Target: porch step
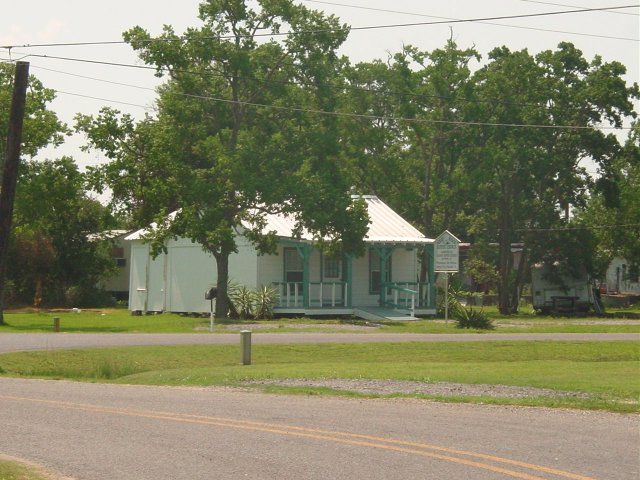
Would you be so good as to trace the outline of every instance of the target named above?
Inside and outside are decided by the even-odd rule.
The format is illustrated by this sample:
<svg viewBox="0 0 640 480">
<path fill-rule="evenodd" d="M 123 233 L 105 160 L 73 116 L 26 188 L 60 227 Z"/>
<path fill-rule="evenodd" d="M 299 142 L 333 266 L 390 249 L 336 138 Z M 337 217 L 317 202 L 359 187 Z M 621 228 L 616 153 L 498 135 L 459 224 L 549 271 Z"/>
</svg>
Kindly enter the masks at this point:
<svg viewBox="0 0 640 480">
<path fill-rule="evenodd" d="M 360 318 L 367 320 L 377 321 L 388 320 L 394 321 L 419 320 L 407 311 L 396 310 L 388 308 L 378 307 L 359 307 L 354 309 L 354 315 Z"/>
</svg>

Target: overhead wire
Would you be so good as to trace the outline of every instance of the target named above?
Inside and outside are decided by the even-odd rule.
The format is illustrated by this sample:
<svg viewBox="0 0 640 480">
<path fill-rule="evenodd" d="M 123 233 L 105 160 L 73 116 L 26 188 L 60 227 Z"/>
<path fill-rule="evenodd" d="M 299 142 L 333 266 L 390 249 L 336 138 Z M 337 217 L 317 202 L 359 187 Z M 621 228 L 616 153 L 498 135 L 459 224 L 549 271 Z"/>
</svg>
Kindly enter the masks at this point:
<svg viewBox="0 0 640 480">
<path fill-rule="evenodd" d="M 532 3 L 546 5 L 557 6 L 569 8 L 584 8 L 581 6 L 550 2 L 546 1 L 534 0 L 519 0 L 522 2 L 528 3 Z M 605 13 L 609 13 L 621 15 L 639 16 L 640 14 L 630 13 L 632 12 L 609 11 L 605 10 Z M 305 0 L 310 1 L 312 0 Z"/>
<path fill-rule="evenodd" d="M 514 25 L 492 22 L 481 20 L 477 20 L 473 23 L 509 28 L 522 29 L 536 31 L 565 34 L 590 37 L 628 41 L 640 41 L 640 39 L 636 38 L 621 37 L 588 33 L 568 31 L 520 25 Z M 323 4 L 342 7 L 372 11 L 428 18 L 437 18 L 449 21 L 464 21 L 463 19 L 410 12 L 356 5 L 318 0 L 302 0 L 303 2 Z M 610 13 L 625 13 L 627 12 L 615 12 Z M 516 19 L 521 17 L 512 17 Z"/>
<path fill-rule="evenodd" d="M 230 104 L 235 104 L 260 108 L 266 108 L 304 113 L 318 114 L 342 117 L 358 118 L 372 120 L 395 121 L 404 121 L 410 123 L 440 124 L 459 125 L 522 128 L 557 129 L 572 130 L 585 130 L 595 128 L 603 130 L 630 130 L 632 127 L 588 126 L 529 124 L 488 122 L 477 122 L 445 120 L 421 119 L 383 115 L 363 114 L 330 111 L 297 107 L 273 105 L 229 99 L 219 97 L 178 93 L 181 96 Z M 108 99 L 60 90 L 52 89 L 60 94 L 80 97 L 142 108 L 153 112 L 153 107 L 116 100 Z M 55 72 L 111 84 L 150 91 L 155 91 L 154 88 L 134 85 L 65 72 L 35 66 L 35 68 L 41 68 Z"/>
<path fill-rule="evenodd" d="M 31 54 L 32 57 L 59 59 L 57 60 L 81 62 L 105 65 L 150 70 L 163 70 L 156 67 L 145 65 L 127 64 L 87 59 L 82 59 L 58 56 Z M 431 95 L 402 92 L 392 92 L 364 87 L 349 85 L 346 88 L 363 91 L 396 95 L 409 96 L 416 98 L 435 98 L 448 100 L 451 98 L 435 95 Z M 103 45 L 107 45 L 122 44 L 127 43 L 122 41 L 110 41 L 106 42 L 84 42 L 37 44 L 23 45 L 22 48 L 57 46 Z M 544 13 L 509 16 L 503 16 L 500 18 L 517 18 L 525 16 L 532 16 L 549 15 L 561 13 L 571 13 L 569 12 L 542 12 Z M 616 7 L 610 7 L 591 9 L 583 8 L 579 10 L 573 10 L 572 12 L 596 11 L 612 9 L 629 8 L 632 6 L 618 6 Z M 352 6 L 350 5 L 342 4 L 317 0 L 304 0 L 309 2 L 326 4 Z M 465 102 L 484 102 L 481 100 L 460 98 L 456 98 L 456 101 Z M 391 12 L 395 11 L 368 7 L 354 7 Z M 467 22 L 474 21 L 478 21 L 481 19 L 453 19 L 453 20 Z M 11 50 L 18 47 L 17 45 L 0 47 Z M 381 26 L 363 27 L 355 27 L 358 28 L 380 28 L 392 25 Z M 243 80 L 259 81 L 266 82 L 262 80 L 245 77 Z M 332 88 L 345 88 L 344 86 L 323 85 Z M 618 38 L 622 40 L 629 40 L 640 41 L 636 39 Z M 423 22 L 422 24 L 432 24 L 441 22 Z M 506 104 L 507 102 L 496 100 L 498 102 Z M 398 13 L 408 13 L 406 12 L 395 12 Z M 275 84 L 278 81 L 271 81 Z M 292 32 L 282 34 L 292 34 Z M 422 16 L 422 14 L 414 14 Z"/>
<path fill-rule="evenodd" d="M 361 114 L 349 114 L 345 112 L 331 112 L 322 110 L 306 109 L 294 107 L 278 106 L 248 102 L 238 101 L 210 96 L 195 95 L 183 93 L 178 93 L 179 95 L 187 97 L 212 100 L 224 103 L 233 103 L 256 107 L 271 108 L 282 110 L 290 110 L 302 112 L 332 115 L 351 116 L 361 118 L 415 122 L 421 121 L 423 119 L 413 119 L 404 117 L 386 116 L 381 116 Z M 465 125 L 492 126 L 544 128 L 573 129 L 589 129 L 594 127 L 589 126 L 549 125 L 496 123 L 486 122 L 443 121 L 431 120 L 426 123 L 435 123 Z M 37 68 L 53 72 L 110 84 L 155 92 L 155 88 L 134 85 L 67 72 L 35 66 Z M 598 128 L 605 130 L 629 130 L 631 127 L 616 127 L 598 126 Z M 82 96 L 89 98 L 99 99 L 100 98 L 60 91 L 59 93 L 70 95 Z M 152 108 L 134 104 L 129 104 L 131 105 L 152 110 Z M 103 99 L 112 103 L 122 103 L 116 101 Z M 381 93 L 389 93 L 387 92 L 375 91 Z"/>
<path fill-rule="evenodd" d="M 501 99 L 473 99 L 465 97 L 454 97 L 432 94 L 409 92 L 404 92 L 354 85 L 350 83 L 343 85 L 335 85 L 327 83 L 319 84 L 312 82 L 307 82 L 287 80 L 267 80 L 254 77 L 241 76 L 237 79 L 269 85 L 290 85 L 324 87 L 342 91 L 346 90 L 359 91 L 371 93 L 423 99 L 450 100 L 459 103 L 483 103 L 516 106 L 539 106 L 538 104 L 506 101 Z M 224 78 L 224 75 L 213 72 L 196 72 L 189 70 L 175 69 L 171 70 L 166 68 L 147 65 L 134 64 L 68 57 L 25 53 L 23 58 L 30 57 L 59 60 L 100 65 L 147 70 L 160 71 L 166 73 L 174 73 L 218 77 Z M 39 67 L 41 69 L 68 75 L 83 77 L 77 74 Z M 93 77 L 85 77 L 92 80 L 101 81 Z"/>
<path fill-rule="evenodd" d="M 607 11 L 638 7 L 638 4 L 612 7 L 596 8 L 583 8 L 576 10 L 556 12 L 546 12 L 530 14 L 478 18 L 474 19 L 448 19 L 443 21 L 380 25 L 361 27 L 351 27 L 352 30 L 358 30 L 402 27 L 424 25 L 432 25 L 444 23 L 479 22 L 484 20 L 497 19 L 533 17 L 597 11 Z M 303 111 L 312 113 L 335 114 L 390 120 L 416 121 L 413 119 L 370 115 L 350 114 L 292 107 L 272 106 L 257 103 L 234 101 L 220 98 L 196 96 L 198 98 L 204 98 L 221 102 L 233 102 L 256 107 L 286 109 L 297 111 Z M 162 70 L 155 67 L 144 65 L 123 64 L 112 62 L 45 55 L 31 54 L 24 55 L 42 58 L 51 58 L 63 60 L 150 70 Z M 448 123 L 459 124 L 516 127 L 557 128 L 578 129 L 593 128 L 586 126 L 567 126 L 518 124 L 471 122 L 439 121 L 430 121 L 434 123 Z M 89 42 L 55 43 L 32 45 L 21 45 L 22 48 L 61 46 L 100 45 L 110 45 L 127 43 L 122 41 L 109 41 L 107 42 Z M 84 95 L 76 94 L 70 92 L 58 91 L 62 94 L 81 96 L 115 103 L 119 103 L 144 108 L 150 108 L 145 106 Z M 268 33 L 263 35 L 275 36 L 280 35 L 294 35 L 302 32 L 284 32 L 282 33 Z M 359 87 L 354 87 L 376 93 L 394 94 L 392 92 L 384 91 Z M 317 0 L 305 0 L 310 2 L 350 6 L 331 2 L 325 2 Z M 598 128 L 617 130 L 630 128 L 622 127 L 603 127 Z M 113 82 L 127 87 L 147 89 L 148 88 Z M 18 47 L 17 45 L 0 47 L 9 50 Z M 318 30 L 304 33 L 319 33 L 327 30 Z M 374 10 L 382 10 L 369 7 L 361 7 Z M 249 79 L 255 81 L 261 81 L 257 79 Z M 333 88 L 345 88 L 329 86 Z"/>
<path fill-rule="evenodd" d="M 541 228 L 523 228 L 513 229 L 513 231 L 522 232 L 541 232 L 564 231 L 596 230 L 604 229 L 623 228 L 640 227 L 640 223 L 633 223 L 629 224 L 624 224 L 602 225 L 585 226 L 575 227 L 563 227 Z"/>
<path fill-rule="evenodd" d="M 307 82 L 288 80 L 267 80 L 254 77 L 238 76 L 239 80 L 250 81 L 267 85 L 289 85 L 323 87 L 338 90 L 345 90 L 360 91 L 370 93 L 415 98 L 445 100 L 454 100 L 461 103 L 479 103 L 498 104 L 516 106 L 537 106 L 537 104 L 513 102 L 506 101 L 498 99 L 490 99 L 486 100 L 478 99 L 471 99 L 464 97 L 455 97 L 441 95 L 407 92 L 402 92 L 354 85 L 349 83 L 344 85 L 336 85 L 325 83 L 320 84 L 313 82 Z M 33 57 L 47 59 L 53 59 L 110 66 L 148 70 L 161 71 L 165 73 L 172 73 L 203 76 L 218 77 L 224 78 L 224 75 L 213 72 L 196 72 L 189 70 L 175 69 L 171 70 L 147 65 L 129 64 L 114 62 L 47 55 L 31 54 L 27 54 L 26 57 Z M 50 69 L 43 67 L 35 67 L 45 70 L 68 75 L 82 77 L 82 75 Z M 102 81 L 93 77 L 84 77 L 91 80 Z"/>
<path fill-rule="evenodd" d="M 585 130 L 595 128 L 606 130 L 622 130 L 631 129 L 626 127 L 588 126 L 554 125 L 505 123 L 459 121 L 449 120 L 440 120 L 400 117 L 381 115 L 349 113 L 350 112 L 330 111 L 298 107 L 274 105 L 243 101 L 204 95 L 198 95 L 183 93 L 177 93 L 177 95 L 184 97 L 222 103 L 231 104 L 284 111 L 291 111 L 299 113 L 305 113 L 316 114 L 347 118 L 356 118 L 370 120 L 380 120 L 392 122 L 403 121 L 409 123 L 438 124 L 477 126 L 523 128 L 557 129 L 566 130 Z M 121 103 L 135 106 L 149 110 L 154 110 L 153 108 L 135 104 L 111 100 L 68 92 L 54 89 L 57 93 L 95 99 L 115 103 Z M 152 90 L 148 87 L 134 87 L 137 88 L 146 88 Z M 119 81 L 118 85 L 123 85 Z"/>
<path fill-rule="evenodd" d="M 399 28 L 448 24 L 455 23 L 475 23 L 494 20 L 516 19 L 554 16 L 580 13 L 615 10 L 633 8 L 639 8 L 640 4 L 633 4 L 623 6 L 592 8 L 585 8 L 561 11 L 532 13 L 526 14 L 493 16 L 489 17 L 480 17 L 464 19 L 448 19 L 426 22 L 418 22 L 360 26 L 350 26 L 345 29 L 350 31 L 376 30 L 376 29 Z M 94 42 L 76 42 L 9 45 L 0 46 L 6 49 L 17 48 L 53 47 L 70 46 L 86 46 L 107 45 L 126 44 L 126 41 L 98 41 Z M 316 30 L 282 32 L 252 33 L 252 37 L 275 37 L 308 34 L 325 33 L 339 31 L 344 29 L 318 29 Z M 153 39 L 149 41 L 165 41 L 184 40 L 179 37 L 175 39 Z M 235 36 L 218 36 L 217 39 L 224 39 L 235 38 Z M 640 41 L 637 39 L 623 39 L 627 40 Z"/>
</svg>

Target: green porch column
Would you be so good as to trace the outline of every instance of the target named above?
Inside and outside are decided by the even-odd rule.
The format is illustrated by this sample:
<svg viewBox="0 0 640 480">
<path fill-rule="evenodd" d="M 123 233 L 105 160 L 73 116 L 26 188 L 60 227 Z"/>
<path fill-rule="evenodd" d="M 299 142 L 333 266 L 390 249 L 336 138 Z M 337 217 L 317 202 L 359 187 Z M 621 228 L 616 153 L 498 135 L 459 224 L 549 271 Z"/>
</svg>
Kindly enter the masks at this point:
<svg viewBox="0 0 640 480">
<path fill-rule="evenodd" d="M 299 243 L 296 247 L 299 254 L 303 260 L 303 306 L 307 309 L 310 305 L 309 291 L 310 277 L 310 258 L 313 248 L 309 245 L 305 244 L 301 245 Z"/>
<path fill-rule="evenodd" d="M 352 307 L 353 290 L 352 286 L 353 270 L 353 255 L 349 254 L 345 254 L 344 257 L 345 264 L 345 268 L 344 275 L 345 273 L 346 290 L 345 307 Z"/>
<path fill-rule="evenodd" d="M 427 307 L 430 308 L 435 308 L 436 304 L 436 291 L 437 291 L 435 283 L 436 280 L 435 275 L 435 257 L 434 244 L 427 244 L 425 248 L 428 260 L 428 293 L 429 301 Z"/>
<path fill-rule="evenodd" d="M 385 304 L 386 296 L 386 290 L 384 286 L 387 280 L 387 270 L 389 258 L 391 257 L 393 251 L 393 247 L 385 246 L 374 246 L 374 247 L 378 254 L 380 259 L 380 285 L 379 300 L 379 304 L 382 308 Z"/>
</svg>

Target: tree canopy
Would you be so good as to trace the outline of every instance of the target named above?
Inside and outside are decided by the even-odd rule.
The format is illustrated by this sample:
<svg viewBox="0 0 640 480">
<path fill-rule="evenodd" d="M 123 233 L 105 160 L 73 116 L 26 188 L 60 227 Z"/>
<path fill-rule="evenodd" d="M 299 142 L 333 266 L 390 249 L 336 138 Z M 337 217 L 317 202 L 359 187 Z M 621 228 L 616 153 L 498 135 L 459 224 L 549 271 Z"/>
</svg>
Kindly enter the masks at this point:
<svg viewBox="0 0 640 480">
<path fill-rule="evenodd" d="M 113 186 L 116 201 L 134 208 L 152 205 L 159 227 L 153 240 L 160 247 L 166 238 L 180 235 L 195 241 L 216 258 L 218 298 L 215 315 L 225 319 L 229 255 L 236 250 L 236 233 L 241 227 L 263 252 L 274 251 L 273 237 L 261 235 L 266 212 L 281 212 L 297 216 L 298 229 L 313 232 L 319 242 L 339 243 L 346 252 L 361 251 L 368 221 L 363 203 L 351 201 L 349 179 L 340 160 L 338 123 L 334 117 L 315 113 L 335 110 L 335 98 L 324 86 L 338 78 L 339 59 L 336 52 L 349 30 L 334 18 L 284 0 L 260 1 L 254 11 L 243 1 L 205 1 L 200 6 L 201 28 L 191 28 L 179 36 L 168 26 L 157 39 L 138 26 L 123 35 L 146 63 L 157 66 L 157 74 L 168 80 L 159 88 L 158 118 L 134 125 L 127 119 L 107 110 L 98 118 L 79 117 L 78 127 L 87 133 L 91 147 L 101 148 L 118 161 L 102 170 Z M 162 176 L 145 177 L 145 182 L 132 189 L 125 184 L 147 171 L 162 171 Z M 283 25 L 299 33 L 279 41 L 267 35 L 278 33 Z M 176 215 L 167 223 L 166 214 L 175 209 Z M 327 33 L 320 35 L 309 33 L 319 30 Z M 142 131 L 149 125 L 149 136 Z"/>
<path fill-rule="evenodd" d="M 497 244 L 500 312 L 511 313 L 517 309 L 517 296 L 525 277 L 525 266 L 532 262 L 561 263 L 566 273 L 595 273 L 592 256 L 595 240 L 592 229 L 575 226 L 575 211 L 597 201 L 598 187 L 592 197 L 594 179 L 586 172 L 585 163 L 594 162 L 604 175 L 594 185 L 640 192 L 627 182 L 634 177 L 627 164 L 635 151 L 630 141 L 624 149 L 614 134 L 605 134 L 601 127 L 622 127 L 624 119 L 636 117 L 632 101 L 638 98 L 638 86 L 624 83 L 625 67 L 617 62 L 604 63 L 598 56 L 590 62 L 570 43 L 560 43 L 556 49 L 532 55 L 526 50 L 512 51 L 505 47 L 493 49 L 484 65 L 472 72 L 469 64 L 480 59 L 475 50 L 461 50 L 450 40 L 443 49 L 425 53 L 409 46 L 383 64 L 381 60 L 347 69 L 347 79 L 364 91 L 346 92 L 353 110 L 369 117 L 358 122 L 358 128 L 344 129 L 352 172 L 360 188 L 373 188 L 431 237 L 448 228 L 475 245 L 473 267 L 490 264 L 493 256 L 488 245 Z M 522 243 L 525 247 L 518 266 L 513 264 L 512 245 Z"/>
<path fill-rule="evenodd" d="M 92 172 L 95 187 L 104 184 L 113 190 L 113 205 L 129 214 L 139 226 L 154 220 L 160 225 L 151 240 L 158 252 L 167 238 L 182 235 L 200 244 L 217 259 L 218 292 L 225 293 L 229 254 L 236 250 L 236 233 L 241 227 L 263 252 L 273 252 L 274 238 L 260 234 L 267 212 L 297 214 L 298 226 L 314 233 L 318 242 L 349 252 L 361 253 L 367 221 L 362 204 L 352 204 L 350 188 L 379 195 L 431 238 L 447 228 L 477 247 L 470 265 L 485 278 L 498 283 L 501 313 L 514 313 L 528 263 L 543 261 L 562 264 L 568 273 L 597 271 L 596 245 L 609 252 L 627 233 L 598 232 L 594 224 L 605 215 L 617 215 L 617 224 L 633 218 L 637 210 L 637 129 L 624 146 L 607 128 L 619 128 L 636 116 L 633 101 L 639 98 L 638 86 L 625 83 L 625 66 L 596 57 L 589 61 L 572 43 L 562 42 L 555 49 L 534 54 L 498 46 L 483 60 L 474 48 L 461 49 L 451 40 L 429 53 L 409 45 L 386 59 L 353 65 L 337 54 L 350 29 L 335 18 L 285 0 L 263 0 L 259 2 L 206 0 L 199 7 L 200 26 L 178 34 L 169 25 L 155 38 L 139 25 L 127 31 L 123 37 L 165 82 L 158 90 L 157 115 L 139 121 L 108 108 L 96 116 L 77 116 L 77 128 L 87 134 L 88 147 L 102 149 L 113 162 Z M 632 239 L 616 251 L 635 261 L 638 244 Z M 525 246 L 518 266 L 513 263 L 512 245 Z M 600 177 L 592 178 L 584 165 L 596 164 Z M 224 294 L 215 315 L 227 315 Z M 497 280 L 490 271 L 496 257 Z M 176 212 L 171 222 L 164 221 L 172 210 Z"/>
<path fill-rule="evenodd" d="M 88 292 L 106 275 L 113 272 L 114 267 L 109 245 L 105 242 L 94 241 L 91 236 L 113 226 L 113 221 L 107 208 L 88 196 L 85 190 L 84 177 L 71 157 L 65 157 L 56 160 L 28 161 L 22 165 L 18 185 L 14 215 L 14 229 L 10 246 L 8 278 L 12 283 L 11 294 L 18 303 L 60 305 L 65 304 L 67 288 L 81 286 Z"/>
</svg>

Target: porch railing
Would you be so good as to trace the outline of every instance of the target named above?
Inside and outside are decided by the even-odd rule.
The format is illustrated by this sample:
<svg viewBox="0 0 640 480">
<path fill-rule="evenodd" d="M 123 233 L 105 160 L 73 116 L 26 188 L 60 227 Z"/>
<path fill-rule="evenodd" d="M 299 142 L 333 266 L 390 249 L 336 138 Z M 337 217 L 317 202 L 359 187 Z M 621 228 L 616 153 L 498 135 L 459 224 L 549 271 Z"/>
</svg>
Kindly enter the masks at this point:
<svg viewBox="0 0 640 480">
<path fill-rule="evenodd" d="M 384 291 L 384 305 L 413 311 L 420 308 L 435 308 L 435 284 L 418 282 L 391 282 L 383 285 Z M 340 281 L 332 282 L 308 282 L 308 290 L 309 308 L 351 307 L 347 302 L 349 286 L 346 282 Z M 303 282 L 274 282 L 273 286 L 278 290 L 278 308 L 304 308 Z"/>
<path fill-rule="evenodd" d="M 345 306 L 348 295 L 348 283 L 340 281 L 333 282 L 308 282 L 308 289 L 309 307 L 322 308 L 327 308 Z M 304 306 L 303 286 L 303 282 L 274 282 L 273 285 L 278 291 L 278 302 L 277 307 L 284 308 L 300 308 Z"/>
<path fill-rule="evenodd" d="M 387 306 L 394 306 L 394 308 L 399 308 L 408 309 L 412 311 L 416 308 L 435 308 L 435 284 L 423 282 L 392 282 L 384 284 L 385 291 L 384 300 Z"/>
<path fill-rule="evenodd" d="M 384 306 L 387 307 L 391 307 L 395 309 L 399 309 L 408 310 L 413 315 L 415 311 L 416 303 L 416 298 L 418 294 L 418 291 L 402 287 L 395 284 L 385 284 L 384 287 L 385 291 Z"/>
</svg>

